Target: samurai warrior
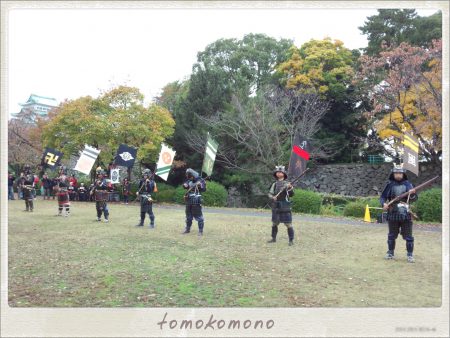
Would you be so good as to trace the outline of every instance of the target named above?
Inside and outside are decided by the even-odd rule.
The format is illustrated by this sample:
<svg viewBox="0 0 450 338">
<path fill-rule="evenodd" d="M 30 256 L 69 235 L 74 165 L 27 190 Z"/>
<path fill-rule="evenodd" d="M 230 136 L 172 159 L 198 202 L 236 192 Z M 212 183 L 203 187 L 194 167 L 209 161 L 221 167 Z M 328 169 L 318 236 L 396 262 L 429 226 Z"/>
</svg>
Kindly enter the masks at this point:
<svg viewBox="0 0 450 338">
<path fill-rule="evenodd" d="M 58 216 L 62 216 L 63 208 L 64 210 L 64 216 L 66 217 L 70 215 L 70 205 L 69 192 L 68 190 L 69 186 L 69 182 L 65 172 L 65 171 L 64 167 L 59 171 L 60 175 L 57 179 L 57 183 L 56 188 L 57 186 L 58 211 Z"/>
<path fill-rule="evenodd" d="M 93 195 L 96 203 L 97 219 L 100 223 L 102 215 L 104 215 L 105 222 L 109 222 L 109 211 L 107 203 L 108 199 L 108 193 L 110 188 L 106 179 L 106 172 L 100 167 L 96 169 L 97 178 L 90 192 L 90 195 Z"/>
<path fill-rule="evenodd" d="M 283 222 L 287 228 L 287 230 L 289 241 L 289 246 L 293 246 L 294 234 L 292 223 L 291 201 L 288 199 L 294 195 L 293 187 L 287 180 L 288 177 L 284 166 L 276 166 L 273 176 L 276 180 L 270 187 L 268 196 L 272 202 L 272 230 L 271 239 L 267 243 L 275 243 L 278 230 L 278 225 Z"/>
<path fill-rule="evenodd" d="M 142 174 L 143 176 L 139 183 L 138 193 L 136 193 L 138 199 L 140 197 L 140 222 L 135 226 L 144 226 L 144 223 L 147 212 L 150 219 L 150 223 L 149 228 L 153 229 L 155 226 L 154 222 L 155 218 L 154 214 L 152 210 L 153 200 L 151 194 L 157 191 L 156 184 L 152 177 L 152 173 L 150 169 L 145 169 Z"/>
<path fill-rule="evenodd" d="M 387 211 L 387 217 L 389 230 L 387 242 L 388 248 L 385 258 L 389 260 L 394 259 L 394 253 L 397 237 L 400 232 L 406 243 L 407 261 L 413 264 L 414 260 L 413 253 L 414 247 L 413 226 L 411 214 L 409 207 L 409 203 L 417 200 L 418 198 L 413 186 L 408 180 L 405 169 L 400 165 L 398 166 L 394 164 L 394 167 L 391 171 L 388 182 L 383 191 L 380 198 L 380 202 L 384 210 Z M 394 204 L 388 206 L 388 202 L 398 196 L 406 192 L 411 192 L 408 196 Z"/>
<path fill-rule="evenodd" d="M 183 234 L 190 233 L 190 227 L 191 229 L 193 218 L 198 222 L 199 236 L 203 236 L 204 222 L 204 218 L 202 212 L 202 198 L 201 193 L 206 191 L 206 184 L 205 180 L 201 178 L 199 174 L 195 171 L 190 168 L 186 170 L 186 180 L 184 184 L 183 183 L 183 188 L 187 190 L 184 196 L 184 198 L 186 205 L 185 214 L 186 212 L 186 226 Z"/>
<path fill-rule="evenodd" d="M 87 198 L 86 197 L 87 191 L 85 185 L 84 187 L 84 183 L 81 183 L 79 188 L 78 191 L 78 200 L 81 201 L 86 201 Z"/>
<path fill-rule="evenodd" d="M 24 176 L 21 181 L 21 188 L 23 193 L 23 197 L 25 201 L 25 205 L 26 207 L 25 211 L 28 211 L 33 212 L 34 206 L 34 188 L 35 190 L 34 176 L 32 173 L 29 165 L 26 165 L 24 169 Z"/>
</svg>

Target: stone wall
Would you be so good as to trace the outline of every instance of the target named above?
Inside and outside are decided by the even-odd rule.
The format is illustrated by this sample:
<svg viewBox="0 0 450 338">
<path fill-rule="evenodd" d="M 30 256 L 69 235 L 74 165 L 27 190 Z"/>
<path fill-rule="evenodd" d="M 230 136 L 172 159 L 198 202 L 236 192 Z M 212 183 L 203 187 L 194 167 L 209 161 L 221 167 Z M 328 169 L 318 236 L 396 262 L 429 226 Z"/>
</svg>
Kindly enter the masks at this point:
<svg viewBox="0 0 450 338">
<path fill-rule="evenodd" d="M 380 195 L 387 181 L 393 165 L 389 163 L 378 164 L 380 165 L 368 164 L 346 164 L 324 165 L 313 168 L 302 178 L 298 186 L 302 188 L 323 193 L 331 193 L 348 196 L 373 196 Z M 415 186 L 437 175 L 442 176 L 442 171 L 441 166 L 437 167 L 427 164 L 420 164 L 420 174 L 418 178 L 414 173 L 407 172 L 408 178 Z M 442 182 L 440 177 L 433 186 L 441 186 Z"/>
<path fill-rule="evenodd" d="M 380 196 L 387 182 L 389 175 L 393 165 L 389 163 L 379 164 L 380 165 L 364 164 L 345 164 L 323 165 L 310 169 L 306 175 L 302 178 L 297 186 L 300 188 L 311 190 L 322 193 L 331 193 L 346 196 Z M 243 193 L 232 187 L 228 190 L 228 196 L 227 207 L 248 207 L 261 208 L 267 205 L 268 199 L 266 190 L 254 186 L 251 192 Z M 413 173 L 407 172 L 408 179 L 415 185 L 422 183 L 431 178 L 437 175 L 442 176 L 441 166 L 437 167 L 427 164 L 420 164 L 420 177 L 416 177 Z M 441 187 L 442 181 L 440 177 L 433 186 Z M 272 178 L 268 176 L 267 184 L 263 185 L 269 187 Z"/>
</svg>

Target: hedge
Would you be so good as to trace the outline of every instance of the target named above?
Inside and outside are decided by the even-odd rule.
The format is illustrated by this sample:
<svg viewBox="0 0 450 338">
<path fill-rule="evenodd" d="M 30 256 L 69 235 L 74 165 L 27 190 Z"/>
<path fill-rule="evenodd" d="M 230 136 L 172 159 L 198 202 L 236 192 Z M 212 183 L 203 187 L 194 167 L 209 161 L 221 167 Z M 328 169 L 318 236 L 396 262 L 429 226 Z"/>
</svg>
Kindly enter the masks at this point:
<svg viewBox="0 0 450 338">
<path fill-rule="evenodd" d="M 320 214 L 321 207 L 322 203 L 322 196 L 319 194 L 312 191 L 299 189 L 294 189 L 294 195 L 291 199 L 292 203 L 292 211 L 296 212 L 314 214 Z"/>
<path fill-rule="evenodd" d="M 418 193 L 418 200 L 412 204 L 412 209 L 417 215 L 421 221 L 436 222 L 442 222 L 442 188 L 433 188 L 422 192 Z"/>
<path fill-rule="evenodd" d="M 174 187 L 164 183 L 156 183 L 158 192 L 154 193 L 155 197 L 153 198 L 158 202 L 173 202 L 176 189 Z"/>
<path fill-rule="evenodd" d="M 353 217 L 362 218 L 364 217 L 366 204 L 363 200 L 356 200 L 358 201 L 350 202 L 344 206 L 343 215 Z"/>
<path fill-rule="evenodd" d="M 381 206 L 378 197 L 369 198 L 365 197 L 366 198 L 357 198 L 356 200 L 345 205 L 343 212 L 344 216 L 354 217 L 359 218 L 364 218 L 365 214 L 366 206 L 378 208 L 382 207 Z M 376 219 L 380 216 L 383 211 L 380 209 L 370 209 L 370 213 L 371 219 Z"/>
<path fill-rule="evenodd" d="M 202 197 L 203 205 L 208 206 L 214 206 L 223 207 L 227 205 L 228 193 L 224 186 L 216 182 L 210 181 L 206 181 L 206 191 L 202 193 Z M 173 201 L 177 203 L 184 203 L 183 197 L 186 191 L 181 185 L 175 189 L 174 197 L 173 195 Z"/>
<path fill-rule="evenodd" d="M 322 204 L 325 205 L 343 206 L 350 202 L 355 201 L 357 197 L 351 197 L 333 194 L 321 194 L 322 196 Z"/>
</svg>

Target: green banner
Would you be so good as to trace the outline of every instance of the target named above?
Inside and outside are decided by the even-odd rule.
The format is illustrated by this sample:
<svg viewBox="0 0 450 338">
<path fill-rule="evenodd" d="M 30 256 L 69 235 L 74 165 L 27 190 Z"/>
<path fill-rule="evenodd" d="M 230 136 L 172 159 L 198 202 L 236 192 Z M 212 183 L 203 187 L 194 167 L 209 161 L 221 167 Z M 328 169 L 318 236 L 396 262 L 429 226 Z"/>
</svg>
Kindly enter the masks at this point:
<svg viewBox="0 0 450 338">
<path fill-rule="evenodd" d="M 202 170 L 204 172 L 209 176 L 212 174 L 214 163 L 215 160 L 218 147 L 218 143 L 213 140 L 208 133 L 208 138 L 206 146 L 205 155 Z"/>
</svg>

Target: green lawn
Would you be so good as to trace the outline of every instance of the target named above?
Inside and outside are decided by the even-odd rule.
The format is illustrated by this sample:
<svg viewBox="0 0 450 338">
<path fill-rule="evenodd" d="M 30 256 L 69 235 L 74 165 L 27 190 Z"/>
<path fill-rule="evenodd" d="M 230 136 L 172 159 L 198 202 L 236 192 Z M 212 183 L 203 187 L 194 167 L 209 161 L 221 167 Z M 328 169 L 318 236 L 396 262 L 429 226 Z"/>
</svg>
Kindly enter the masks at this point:
<svg viewBox="0 0 450 338">
<path fill-rule="evenodd" d="M 286 230 L 281 225 L 277 244 L 265 243 L 270 237 L 270 214 L 267 218 L 205 213 L 206 224 L 204 237 L 197 237 L 196 222 L 190 235 L 181 235 L 184 225 L 184 209 L 172 210 L 155 207 L 156 229 L 145 228 L 134 227 L 139 217 L 139 205 L 110 205 L 110 223 L 96 222 L 95 206 L 91 203 L 72 203 L 71 217 L 56 217 L 57 202 L 38 199 L 33 213 L 23 212 L 24 201 L 9 201 L 8 244 L 9 265 L 8 270 L 9 291 L 8 296 L 10 306 L 31 307 L 271 307 L 436 307 L 441 305 L 441 232 L 416 231 L 416 264 L 407 264 L 404 241 L 400 238 L 397 244 L 397 261 L 384 261 L 387 229 L 382 227 L 310 222 L 295 223 L 296 238 L 294 247 L 289 247 Z"/>
</svg>

